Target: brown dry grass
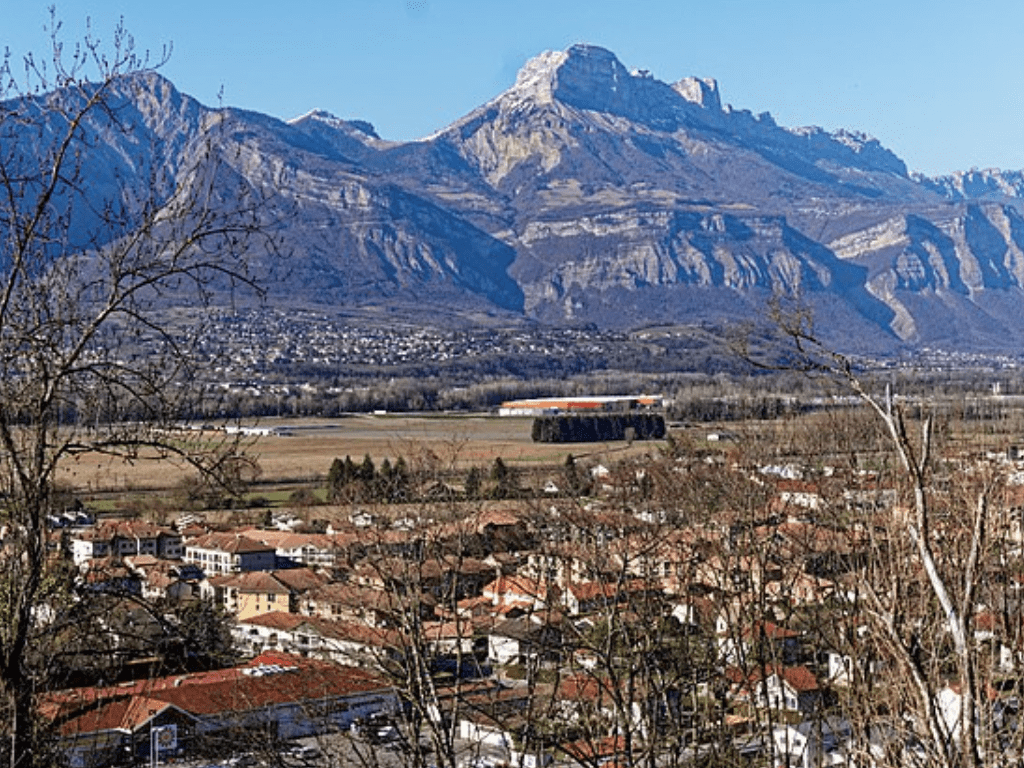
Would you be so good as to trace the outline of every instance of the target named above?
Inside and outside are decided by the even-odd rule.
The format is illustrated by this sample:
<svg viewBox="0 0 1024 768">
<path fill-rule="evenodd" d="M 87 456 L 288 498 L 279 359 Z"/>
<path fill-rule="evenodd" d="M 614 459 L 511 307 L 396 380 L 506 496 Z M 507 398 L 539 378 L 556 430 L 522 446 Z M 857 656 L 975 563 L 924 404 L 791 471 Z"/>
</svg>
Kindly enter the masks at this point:
<svg viewBox="0 0 1024 768">
<path fill-rule="evenodd" d="M 368 454 L 378 466 L 385 457 L 392 461 L 402 455 L 410 465 L 463 470 L 474 464 L 487 469 L 499 455 L 507 464 L 524 468 L 564 463 L 567 454 L 609 461 L 631 454 L 654 450 L 654 443 L 540 444 L 531 441 L 531 418 L 502 418 L 482 415 L 456 416 L 356 415 L 338 419 L 264 420 L 258 426 L 288 430 L 289 436 L 261 436 L 245 446 L 246 452 L 258 460 L 262 481 L 287 483 L 312 481 L 325 476 L 333 459 L 349 456 L 358 463 Z M 194 471 L 166 462 L 144 461 L 129 465 L 103 457 L 85 456 L 63 466 L 59 481 L 85 491 L 113 491 L 172 488 L 186 477 L 194 475 Z"/>
</svg>

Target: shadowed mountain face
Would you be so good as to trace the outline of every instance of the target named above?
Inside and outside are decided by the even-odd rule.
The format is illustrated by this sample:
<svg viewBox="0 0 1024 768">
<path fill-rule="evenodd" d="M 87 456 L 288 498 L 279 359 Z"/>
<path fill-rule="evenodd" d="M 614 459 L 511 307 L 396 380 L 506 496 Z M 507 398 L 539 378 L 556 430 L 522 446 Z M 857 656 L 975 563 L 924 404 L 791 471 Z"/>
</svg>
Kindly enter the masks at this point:
<svg viewBox="0 0 1024 768">
<path fill-rule="evenodd" d="M 607 50 L 581 44 L 563 52 L 545 52 L 526 64 L 510 90 L 421 142 L 397 143 L 381 140 L 368 123 L 340 120 L 317 110 L 287 124 L 255 113 L 225 111 L 229 129 L 217 146 L 236 178 L 272 198 L 266 215 L 281 236 L 285 261 L 259 265 L 278 275 L 270 286 L 270 302 L 344 308 L 401 306 L 427 323 L 439 317 L 497 317 L 627 328 L 657 323 L 716 323 L 752 315 L 772 293 L 799 293 L 816 311 L 818 330 L 845 349 L 884 351 L 910 345 L 944 345 L 962 350 L 1024 349 L 1024 224 L 1021 173 L 975 172 L 937 179 L 912 176 L 896 155 L 861 133 L 781 128 L 768 116 L 724 107 L 715 81 L 690 77 L 669 85 L 642 71 L 630 72 Z M 116 162 L 118 178 L 144 180 L 156 164 L 175 175 L 178 159 L 200 137 L 211 112 L 152 75 L 125 88 L 120 119 L 131 131 L 94 130 L 100 139 L 94 168 L 99 189 Z"/>
</svg>

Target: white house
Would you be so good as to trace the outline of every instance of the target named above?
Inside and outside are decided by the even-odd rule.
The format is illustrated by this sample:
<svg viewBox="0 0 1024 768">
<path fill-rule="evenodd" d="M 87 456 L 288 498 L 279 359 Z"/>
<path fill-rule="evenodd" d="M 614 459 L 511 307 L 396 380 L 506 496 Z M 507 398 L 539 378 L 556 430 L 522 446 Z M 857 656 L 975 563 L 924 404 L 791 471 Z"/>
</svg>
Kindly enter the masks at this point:
<svg viewBox="0 0 1024 768">
<path fill-rule="evenodd" d="M 279 560 L 314 567 L 332 568 L 346 561 L 349 548 L 352 543 L 352 536 L 337 534 L 333 535 L 306 533 L 298 533 L 287 531 L 252 531 L 245 534 L 254 540 L 275 548 Z"/>
<path fill-rule="evenodd" d="M 543 581 L 539 581 L 523 576 L 501 576 L 483 587 L 482 595 L 495 606 L 508 606 L 517 605 L 529 610 L 536 611 L 544 610 L 549 604 L 549 600 L 557 596 L 558 588 Z"/>
<path fill-rule="evenodd" d="M 255 655 L 269 651 L 280 651 L 293 653 L 306 657 L 326 659 L 346 666 L 375 667 L 386 659 L 396 656 L 405 643 L 399 633 L 389 629 L 371 627 L 352 622 L 338 621 L 281 612 L 272 612 L 237 621 L 232 630 L 235 646 L 241 653 Z"/>
<path fill-rule="evenodd" d="M 796 725 L 778 725 L 773 728 L 771 742 L 773 753 L 773 764 L 788 766 L 792 768 L 821 768 L 825 766 L 845 766 L 852 765 L 852 729 L 850 723 L 844 719 L 832 717 L 825 717 L 817 719 L 804 721 Z"/>
<path fill-rule="evenodd" d="M 122 557 L 137 555 L 148 555 L 164 559 L 179 559 L 182 555 L 182 537 L 169 528 L 142 521 L 117 520 L 105 522 L 97 526 L 85 529 L 75 534 L 70 541 L 73 562 L 81 568 L 90 560 L 111 556 Z"/>
<path fill-rule="evenodd" d="M 758 706 L 778 710 L 799 711 L 808 714 L 818 709 L 821 702 L 823 693 L 813 673 L 804 666 L 770 668 L 762 681 L 755 683 L 755 701 Z"/>
<path fill-rule="evenodd" d="M 530 660 L 553 661 L 559 658 L 561 650 L 561 632 L 554 627 L 523 619 L 511 619 L 498 623 L 488 634 L 488 658 L 492 663 L 500 665 L 519 663 L 526 663 Z"/>
<path fill-rule="evenodd" d="M 209 533 L 187 542 L 185 546 L 184 560 L 200 567 L 208 575 L 235 573 L 246 571 L 272 570 L 276 568 L 276 552 L 273 546 L 261 543 L 239 533 Z"/>
</svg>

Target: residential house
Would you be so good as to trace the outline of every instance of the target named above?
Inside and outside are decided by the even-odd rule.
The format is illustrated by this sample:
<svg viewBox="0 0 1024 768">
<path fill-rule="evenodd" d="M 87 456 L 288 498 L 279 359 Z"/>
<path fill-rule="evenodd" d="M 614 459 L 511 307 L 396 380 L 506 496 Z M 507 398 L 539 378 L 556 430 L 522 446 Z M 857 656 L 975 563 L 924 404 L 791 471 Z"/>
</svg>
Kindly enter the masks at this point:
<svg viewBox="0 0 1024 768">
<path fill-rule="evenodd" d="M 522 576 L 502 576 L 483 586 L 482 595 L 489 599 L 494 606 L 521 607 L 527 611 L 539 611 L 557 606 L 559 594 L 558 588 L 543 581 L 539 581 Z"/>
<path fill-rule="evenodd" d="M 646 693 L 640 685 L 632 686 L 620 679 L 616 680 L 591 674 L 578 674 L 559 677 L 552 694 L 554 711 L 568 722 L 587 722 L 593 725 L 600 723 L 606 732 L 612 733 L 625 727 L 639 727 Z M 625 686 L 615 690 L 616 685 Z"/>
<path fill-rule="evenodd" d="M 805 666 L 782 667 L 774 666 L 766 669 L 764 676 L 759 669 L 751 675 L 750 680 L 753 687 L 753 699 L 756 706 L 763 709 L 798 711 L 808 715 L 819 711 L 825 699 L 824 692 L 813 673 Z"/>
<path fill-rule="evenodd" d="M 184 560 L 200 567 L 209 576 L 250 571 L 267 571 L 277 568 L 276 551 L 274 547 L 257 541 L 240 533 L 215 533 L 206 534 L 186 542 L 185 547 Z"/>
<path fill-rule="evenodd" d="M 576 764 L 608 766 L 612 768 L 620 764 L 615 760 L 626 751 L 627 746 L 625 738 L 619 735 L 610 735 L 600 738 L 586 738 L 564 745 L 564 750 Z"/>
<path fill-rule="evenodd" d="M 403 628 L 372 626 L 359 622 L 273 612 L 238 621 L 233 630 L 236 647 L 245 653 L 258 653 L 270 650 L 278 650 L 305 656 L 328 659 L 346 665 L 382 668 L 386 662 L 401 659 L 411 643 Z M 423 647 L 435 669 L 459 673 L 463 677 L 480 675 L 486 656 L 486 635 L 481 635 L 470 621 L 454 622 L 428 622 L 421 624 Z"/>
<path fill-rule="evenodd" d="M 792 568 L 784 568 L 781 579 L 772 581 L 765 584 L 766 597 L 772 601 L 793 608 L 810 605 L 819 605 L 832 596 L 836 590 L 835 583 L 831 580 L 809 574 L 800 569 Z"/>
<path fill-rule="evenodd" d="M 456 672 L 460 677 L 477 676 L 484 672 L 484 666 L 488 653 L 488 636 L 482 629 L 483 622 L 460 618 L 454 620 L 423 622 L 421 636 L 424 646 L 436 671 Z"/>
<path fill-rule="evenodd" d="M 865 531 L 859 529 L 847 530 L 828 527 L 812 522 L 790 518 L 774 526 L 762 526 L 755 531 L 759 537 L 771 540 L 778 556 L 792 567 L 798 567 L 813 575 L 823 576 L 847 571 L 862 559 L 867 543 Z"/>
<path fill-rule="evenodd" d="M 490 629 L 488 636 L 488 659 L 494 664 L 500 665 L 515 664 L 525 664 L 532 661 L 555 663 L 562 657 L 562 632 L 555 626 L 548 623 L 540 623 L 521 618 L 501 621 Z"/>
<path fill-rule="evenodd" d="M 800 654 L 799 632 L 778 625 L 766 620 L 743 625 L 730 621 L 724 613 L 720 613 L 716 621 L 716 634 L 719 656 L 725 663 L 741 666 L 748 666 L 755 663 L 795 664 Z"/>
<path fill-rule="evenodd" d="M 983 701 L 974 705 L 994 722 L 1015 730 L 1019 727 L 1020 702 L 1016 692 L 1017 680 L 1008 680 L 1007 691 L 1002 691 L 990 684 L 985 684 L 980 692 Z M 935 694 L 935 702 L 939 718 L 950 738 L 959 742 L 962 734 L 962 720 L 963 699 L 962 688 L 959 683 L 947 683 Z"/>
<path fill-rule="evenodd" d="M 327 583 L 308 590 L 299 600 L 299 612 L 303 615 L 350 622 L 376 628 L 399 626 L 411 620 L 424 621 L 434 618 L 436 614 L 436 602 L 430 594 L 403 595 L 395 591 L 344 583 Z"/>
<path fill-rule="evenodd" d="M 534 538 L 521 512 L 505 509 L 485 508 L 469 519 L 479 540 L 481 548 L 489 553 L 514 551 L 533 548 Z"/>
<path fill-rule="evenodd" d="M 650 585 L 637 579 L 624 583 L 597 581 L 570 583 L 561 593 L 561 603 L 569 615 L 578 616 L 610 610 L 614 606 L 641 599 L 650 591 Z"/>
<path fill-rule="evenodd" d="M 440 553 L 423 559 L 383 558 L 361 563 L 352 569 L 349 581 L 358 585 L 402 593 L 415 591 L 431 595 L 438 603 L 451 605 L 453 601 L 479 596 L 484 585 L 494 578 L 495 571 L 494 567 L 478 559 Z"/>
<path fill-rule="evenodd" d="M 495 569 L 483 561 L 474 558 L 448 555 L 428 559 L 418 565 L 415 576 L 420 589 L 433 595 L 439 603 L 444 602 L 450 604 L 453 598 L 459 600 L 481 596 L 484 585 L 494 579 Z"/>
<path fill-rule="evenodd" d="M 312 568 L 333 569 L 347 566 L 351 560 L 351 537 L 342 534 L 334 535 L 294 532 L 287 530 L 247 530 L 241 532 L 252 539 L 275 548 L 279 565 L 283 567 L 300 565 Z"/>
<path fill-rule="evenodd" d="M 89 559 L 80 569 L 80 575 L 84 588 L 90 591 L 124 595 L 139 595 L 142 591 L 142 580 L 139 575 L 133 572 L 119 559 L 110 556 L 103 558 Z"/>
<path fill-rule="evenodd" d="M 177 559 L 182 557 L 182 537 L 169 528 L 142 521 L 130 520 L 113 520 L 76 532 L 70 539 L 70 548 L 75 565 L 82 567 L 91 559 L 137 555 L 149 555 L 165 559 Z"/>
<path fill-rule="evenodd" d="M 605 550 L 585 547 L 572 543 L 567 543 L 547 548 L 541 551 L 528 552 L 525 563 L 519 570 L 519 574 L 532 580 L 555 584 L 561 589 L 572 583 L 590 581 L 608 575 L 608 571 L 613 565 L 608 559 Z"/>
<path fill-rule="evenodd" d="M 297 568 L 268 571 L 250 571 L 210 577 L 203 587 L 203 595 L 224 606 L 226 610 L 242 619 L 272 611 L 299 612 L 299 600 L 309 592 L 323 585 L 326 580 L 307 568 Z"/>
<path fill-rule="evenodd" d="M 818 768 L 822 766 L 843 766 L 859 764 L 854 762 L 851 724 L 842 718 L 832 716 L 804 720 L 796 724 L 779 724 L 772 729 L 771 742 L 773 764 L 793 768 Z"/>
<path fill-rule="evenodd" d="M 703 551 L 712 548 L 720 537 L 719 533 L 697 529 L 682 529 L 668 532 L 658 531 L 658 535 L 632 535 L 610 544 L 608 556 L 615 571 L 636 579 L 644 579 L 658 584 L 666 593 L 683 594 L 689 591 L 694 579 L 695 570 Z"/>
<path fill-rule="evenodd" d="M 782 579 L 782 567 L 778 563 L 747 555 L 727 556 L 714 555 L 696 564 L 693 573 L 693 583 L 709 592 L 714 592 L 724 595 L 749 595 L 758 594 L 768 583 Z"/>
<path fill-rule="evenodd" d="M 715 633 L 717 607 L 714 602 L 706 598 L 699 597 L 681 598 L 669 603 L 671 616 L 677 621 L 681 630 L 689 635 L 702 634 L 710 636 Z"/>
<path fill-rule="evenodd" d="M 141 595 L 148 600 L 159 600 L 182 601 L 199 595 L 201 582 L 206 578 L 203 573 L 197 566 L 179 561 L 162 560 L 149 555 L 139 555 L 125 558 L 123 563 L 141 579 Z"/>
<path fill-rule="evenodd" d="M 269 651 L 280 651 L 327 660 L 346 665 L 372 668 L 381 666 L 387 659 L 399 658 L 405 644 L 400 633 L 394 629 L 370 627 L 363 624 L 281 612 L 271 612 L 237 621 L 232 631 L 236 646 L 243 654 L 256 655 Z"/>
<path fill-rule="evenodd" d="M 480 595 L 480 596 L 468 598 L 458 601 L 453 611 L 443 606 L 438 607 L 438 615 L 444 618 L 453 618 L 457 616 L 464 618 L 476 618 L 485 617 L 493 615 L 491 608 L 494 606 L 489 598 Z"/>
</svg>

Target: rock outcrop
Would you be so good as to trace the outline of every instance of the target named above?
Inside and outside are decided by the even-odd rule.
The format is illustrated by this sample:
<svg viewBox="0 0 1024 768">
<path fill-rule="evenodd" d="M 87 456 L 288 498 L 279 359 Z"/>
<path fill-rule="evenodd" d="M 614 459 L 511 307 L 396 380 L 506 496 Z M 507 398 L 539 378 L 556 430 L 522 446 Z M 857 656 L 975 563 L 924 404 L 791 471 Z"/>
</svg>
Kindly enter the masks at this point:
<svg viewBox="0 0 1024 768">
<path fill-rule="evenodd" d="M 343 120 L 319 109 L 287 123 L 249 112 L 208 110 L 154 75 L 124 89 L 118 117 L 134 127 L 128 132 L 96 130 L 97 154 L 87 160 L 98 190 L 112 174 L 146 183 L 156 166 L 170 180 L 208 122 L 218 114 L 230 127 L 217 147 L 237 179 L 268 197 L 288 262 L 269 299 L 347 308 L 402 302 L 429 321 L 437 314 L 486 312 L 549 323 L 589 323 L 618 328 L 657 323 L 722 322 L 757 312 L 766 297 L 781 292 L 798 294 L 817 309 L 822 333 L 842 347 L 886 351 L 913 344 L 945 344 L 970 350 L 1024 346 L 1024 321 L 1018 307 L 1024 298 L 1024 175 L 1020 172 L 973 171 L 932 180 L 908 173 L 905 163 L 875 139 L 854 131 L 780 127 L 768 113 L 757 116 L 724 103 L 716 80 L 689 76 L 667 85 L 641 69 L 630 72 L 608 50 L 581 44 L 532 58 L 509 89 L 451 125 L 418 142 L 396 143 L 380 138 L 369 122 Z"/>
</svg>

